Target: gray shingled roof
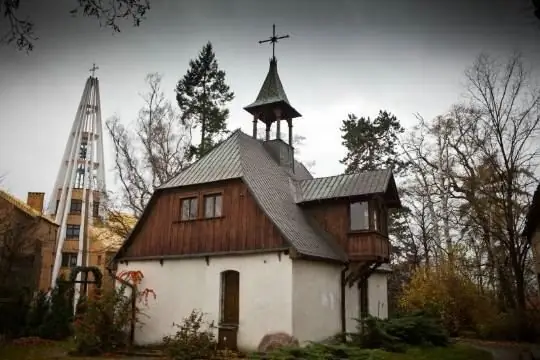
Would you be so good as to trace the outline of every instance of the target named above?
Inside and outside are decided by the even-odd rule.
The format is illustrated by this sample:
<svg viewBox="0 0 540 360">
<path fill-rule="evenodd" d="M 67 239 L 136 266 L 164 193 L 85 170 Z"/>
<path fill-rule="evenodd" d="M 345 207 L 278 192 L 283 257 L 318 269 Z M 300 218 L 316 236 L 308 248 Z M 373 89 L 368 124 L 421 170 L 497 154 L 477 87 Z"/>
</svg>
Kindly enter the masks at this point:
<svg viewBox="0 0 540 360">
<path fill-rule="evenodd" d="M 269 70 L 257 97 L 254 103 L 247 106 L 248 107 L 259 106 L 259 105 L 275 103 L 276 102 L 283 101 L 290 104 L 278 74 L 277 69 L 277 62 L 274 58 L 270 62 L 270 66 Z"/>
<path fill-rule="evenodd" d="M 198 184 L 224 180 L 243 177 L 243 173 L 241 163 L 239 143 L 236 139 L 237 137 L 236 131 L 225 141 L 216 147 L 200 160 L 196 162 L 168 182 L 160 186 L 160 188 L 170 188 Z"/>
<path fill-rule="evenodd" d="M 311 179 L 300 181 L 297 184 L 297 203 L 319 200 L 370 194 L 385 193 L 392 175 L 391 170 L 380 170 L 374 171 Z"/>
<path fill-rule="evenodd" d="M 160 188 L 178 187 L 236 178 L 242 178 L 252 193 L 258 204 L 280 231 L 284 237 L 300 254 L 334 260 L 346 261 L 347 257 L 345 253 L 330 236 L 321 229 L 316 229 L 309 221 L 301 209 L 296 205 L 293 193 L 295 179 L 291 175 L 286 169 L 278 165 L 264 148 L 262 142 L 247 135 L 240 130 L 236 130 L 228 139 L 215 148 L 211 152 Z M 299 180 L 312 177 L 302 164 L 297 162 L 295 176 Z"/>
</svg>

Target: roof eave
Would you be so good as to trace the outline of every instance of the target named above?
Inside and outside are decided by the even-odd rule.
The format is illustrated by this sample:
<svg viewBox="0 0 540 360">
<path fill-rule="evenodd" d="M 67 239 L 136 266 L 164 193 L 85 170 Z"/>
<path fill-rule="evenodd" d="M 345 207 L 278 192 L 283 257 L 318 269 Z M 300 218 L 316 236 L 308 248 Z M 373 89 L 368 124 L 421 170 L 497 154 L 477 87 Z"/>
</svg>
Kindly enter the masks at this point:
<svg viewBox="0 0 540 360">
<path fill-rule="evenodd" d="M 271 111 L 275 108 L 281 108 L 282 112 L 282 119 L 291 119 L 301 117 L 301 114 L 285 100 L 276 98 L 266 101 L 256 101 L 249 105 L 243 108 L 252 115 L 259 117 L 263 114 Z"/>
</svg>

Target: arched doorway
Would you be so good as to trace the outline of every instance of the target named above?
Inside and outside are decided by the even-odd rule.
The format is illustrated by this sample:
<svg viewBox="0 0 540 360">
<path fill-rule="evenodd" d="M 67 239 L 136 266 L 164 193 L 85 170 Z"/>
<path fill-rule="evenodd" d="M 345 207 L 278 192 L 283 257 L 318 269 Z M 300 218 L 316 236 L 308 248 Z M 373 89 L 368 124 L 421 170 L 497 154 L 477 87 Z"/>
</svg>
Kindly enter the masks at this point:
<svg viewBox="0 0 540 360">
<path fill-rule="evenodd" d="M 218 346 L 223 349 L 237 350 L 237 336 L 239 321 L 239 312 L 240 308 L 239 295 L 239 272 L 234 270 L 229 270 L 221 272 L 220 316 L 218 335 Z"/>
</svg>

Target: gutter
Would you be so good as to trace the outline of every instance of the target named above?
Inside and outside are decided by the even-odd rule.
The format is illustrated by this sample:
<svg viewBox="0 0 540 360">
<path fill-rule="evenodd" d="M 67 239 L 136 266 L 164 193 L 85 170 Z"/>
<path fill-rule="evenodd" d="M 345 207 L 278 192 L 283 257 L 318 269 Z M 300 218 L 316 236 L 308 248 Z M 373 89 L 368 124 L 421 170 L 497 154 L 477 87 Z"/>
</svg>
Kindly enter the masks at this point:
<svg viewBox="0 0 540 360">
<path fill-rule="evenodd" d="M 346 264 L 341 272 L 340 281 L 341 298 L 340 299 L 340 319 L 341 325 L 342 341 L 346 343 L 346 286 L 346 273 L 349 268 L 349 264 Z"/>
</svg>

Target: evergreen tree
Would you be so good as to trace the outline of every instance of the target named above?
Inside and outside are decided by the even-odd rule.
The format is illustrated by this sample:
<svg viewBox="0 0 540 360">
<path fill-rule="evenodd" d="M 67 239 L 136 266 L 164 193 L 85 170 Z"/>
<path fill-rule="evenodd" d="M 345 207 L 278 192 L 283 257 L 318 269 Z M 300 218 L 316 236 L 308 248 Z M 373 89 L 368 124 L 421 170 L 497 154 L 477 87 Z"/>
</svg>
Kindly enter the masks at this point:
<svg viewBox="0 0 540 360">
<path fill-rule="evenodd" d="M 343 142 L 341 143 L 347 148 L 347 154 L 345 158 L 341 160 L 342 164 L 346 165 L 346 173 L 375 170 L 386 168 L 391 168 L 396 175 L 406 168 L 406 162 L 399 158 L 397 149 L 398 135 L 404 132 L 403 128 L 396 117 L 389 112 L 381 110 L 376 118 L 372 120 L 364 117 L 358 118 L 353 114 L 349 114 L 347 119 L 343 120 L 341 129 Z"/>
<path fill-rule="evenodd" d="M 197 59 L 190 61 L 188 71 L 178 83 L 176 89 L 176 99 L 182 112 L 181 119 L 184 124 L 188 124 L 194 127 L 201 126 L 201 141 L 199 147 L 191 146 L 189 157 L 200 158 L 219 141 L 222 135 L 227 133 L 226 122 L 230 111 L 224 106 L 234 98 L 234 94 L 225 82 L 225 72 L 219 69 L 212 45 L 209 41 L 201 50 Z"/>
<path fill-rule="evenodd" d="M 51 294 L 49 311 L 46 315 L 42 326 L 40 330 L 41 337 L 46 339 L 61 340 L 66 338 L 71 335 L 71 324 L 73 317 L 73 284 L 65 282 L 63 277 L 59 277 L 56 287 L 53 290 Z"/>
<path fill-rule="evenodd" d="M 28 315 L 27 324 L 28 331 L 27 331 L 30 336 L 40 336 L 40 331 L 39 333 L 40 328 L 43 324 L 46 316 L 49 310 L 49 305 L 46 292 L 40 290 L 36 295 L 33 302 Z"/>
<path fill-rule="evenodd" d="M 409 163 L 399 156 L 398 149 L 398 136 L 405 131 L 395 116 L 388 112 L 381 110 L 375 119 L 360 117 L 350 113 L 347 119 L 342 121 L 342 144 L 347 148 L 347 154 L 340 162 L 346 166 L 345 173 L 376 170 L 390 168 L 396 176 L 401 175 Z M 395 209 L 390 213 L 389 222 L 389 234 L 392 244 L 392 253 L 394 260 L 406 256 L 407 251 L 406 240 L 410 237 L 407 218 L 411 210 L 405 207 L 400 209 Z M 392 274 L 388 284 L 390 311 L 395 311 L 397 295 L 406 276 L 406 272 L 397 271 Z M 397 263 L 398 268 L 404 265 Z"/>
</svg>

